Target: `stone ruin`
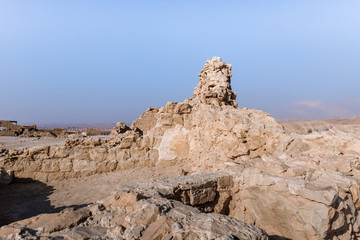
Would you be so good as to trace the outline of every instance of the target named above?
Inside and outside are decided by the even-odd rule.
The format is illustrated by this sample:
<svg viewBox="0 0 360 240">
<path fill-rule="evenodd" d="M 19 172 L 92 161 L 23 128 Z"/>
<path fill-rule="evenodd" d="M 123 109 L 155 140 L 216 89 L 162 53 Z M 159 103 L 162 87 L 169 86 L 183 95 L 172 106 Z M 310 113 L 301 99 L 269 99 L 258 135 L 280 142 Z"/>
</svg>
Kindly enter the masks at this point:
<svg viewBox="0 0 360 240">
<path fill-rule="evenodd" d="M 231 78 L 232 74 L 231 71 L 232 65 L 223 62 L 220 57 L 215 57 L 210 60 L 208 60 L 204 67 L 199 74 L 199 83 L 194 90 L 194 98 L 190 99 L 189 98 L 189 102 L 207 104 L 217 106 L 227 105 L 234 106 L 236 109 L 238 105 L 236 101 L 236 93 L 233 92 L 231 88 Z"/>
<path fill-rule="evenodd" d="M 17 136 L 31 132 L 37 131 L 37 125 L 25 126 L 18 125 L 17 121 L 14 121 L 0 120 L 0 136 Z"/>
<path fill-rule="evenodd" d="M 14 121 L 0 120 L 0 136 L 7 136 L 30 137 L 57 137 L 62 138 L 77 134 L 78 136 L 80 133 L 80 131 L 74 130 L 68 130 L 63 128 L 43 129 L 39 129 L 38 130 L 37 125 L 33 125 L 27 126 L 18 125 L 17 121 Z M 88 128 L 84 131 L 87 133 L 91 133 L 87 135 L 95 135 L 99 133 L 100 133 L 100 131 L 95 129 L 88 129 Z"/>
<path fill-rule="evenodd" d="M 360 235 L 359 221 L 360 195 L 360 139 L 344 134 L 315 133 L 307 135 L 286 133 L 281 125 L 266 113 L 258 110 L 237 107 L 236 94 L 232 92 L 230 84 L 231 66 L 214 57 L 206 63 L 199 75 L 200 79 L 193 96 L 181 103 L 169 102 L 162 108 L 150 108 L 129 126 L 121 122 L 116 125 L 109 139 L 98 139 L 88 138 L 67 140 L 64 146 L 39 147 L 22 150 L 0 150 L 0 167 L 13 172 L 18 181 L 32 179 L 44 182 L 87 176 L 99 173 L 118 171 L 140 167 L 177 165 L 188 166 L 189 176 L 155 180 L 151 182 L 139 183 L 135 186 L 124 186 L 123 190 L 96 204 L 79 209 L 66 209 L 60 213 L 43 215 L 18 222 L 0 228 L 0 234 L 8 237 L 23 236 L 32 239 L 40 236 L 72 238 L 105 236 L 110 239 L 269 239 L 332 239 L 357 239 Z M 33 229 L 27 232 L 23 229 Z"/>
</svg>

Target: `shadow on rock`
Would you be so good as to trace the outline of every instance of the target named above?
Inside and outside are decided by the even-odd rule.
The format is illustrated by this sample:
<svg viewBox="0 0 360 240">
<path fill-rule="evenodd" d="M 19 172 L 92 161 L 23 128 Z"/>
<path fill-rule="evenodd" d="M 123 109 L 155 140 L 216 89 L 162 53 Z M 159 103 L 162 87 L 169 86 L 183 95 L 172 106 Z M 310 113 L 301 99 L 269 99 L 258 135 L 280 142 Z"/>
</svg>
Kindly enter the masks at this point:
<svg viewBox="0 0 360 240">
<path fill-rule="evenodd" d="M 292 240 L 289 238 L 283 237 L 276 235 L 271 235 L 270 237 L 269 235 L 269 240 Z"/>
<path fill-rule="evenodd" d="M 47 213 L 54 213 L 59 212 L 67 207 L 80 207 L 85 206 L 88 204 L 81 205 L 67 206 L 55 208 L 56 207 L 52 206 L 48 197 L 50 195 L 53 193 L 53 187 L 41 182 L 37 181 L 29 181 L 29 179 L 16 179 L 20 182 L 4 185 L 0 184 L 0 227 L 11 223 L 17 221 L 35 216 L 40 214 Z"/>
</svg>

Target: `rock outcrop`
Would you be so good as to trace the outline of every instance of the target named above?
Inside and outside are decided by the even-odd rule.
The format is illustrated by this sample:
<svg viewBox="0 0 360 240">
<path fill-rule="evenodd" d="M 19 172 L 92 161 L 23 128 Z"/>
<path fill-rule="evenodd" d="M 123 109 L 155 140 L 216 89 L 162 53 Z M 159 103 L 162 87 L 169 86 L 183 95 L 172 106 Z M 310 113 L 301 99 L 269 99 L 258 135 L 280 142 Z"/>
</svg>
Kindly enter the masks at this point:
<svg viewBox="0 0 360 240">
<path fill-rule="evenodd" d="M 14 176 L 13 171 L 7 171 L 3 168 L 0 168 L 0 184 L 8 184 L 12 183 Z"/>
<path fill-rule="evenodd" d="M 289 176 L 290 172 L 282 176 L 266 173 L 255 173 L 243 171 L 241 174 L 233 169 L 237 173 L 232 174 L 220 173 L 205 173 L 189 176 L 155 180 L 147 182 L 123 187 L 128 191 L 133 189 L 142 194 L 159 195 L 166 198 L 176 200 L 199 209 L 203 212 L 210 213 L 219 213 L 227 215 L 244 222 L 255 225 L 265 230 L 272 237 L 280 237 L 292 239 L 351 239 L 355 237 L 359 229 L 359 219 L 357 211 L 358 200 L 354 201 L 354 195 L 357 199 L 358 189 L 358 182 L 352 182 L 339 174 L 335 177 L 329 172 L 315 172 L 310 176 L 305 177 L 299 176 Z M 331 181 L 331 176 L 337 179 Z"/>
<path fill-rule="evenodd" d="M 341 177 L 335 182 L 338 186 L 325 183 L 330 181 L 328 174 L 320 173 L 313 173 L 317 176 L 307 180 L 300 177 L 282 177 L 270 174 L 258 173 L 229 174 L 225 173 L 203 173 L 189 176 L 161 179 L 123 186 L 121 191 L 115 193 L 99 202 L 80 209 L 68 208 L 59 213 L 45 214 L 10 224 L 0 228 L 0 235 L 5 239 L 12 239 L 18 236 L 34 239 L 41 237 L 73 239 L 92 238 L 103 236 L 109 239 L 268 239 L 267 233 L 272 238 L 281 237 L 292 239 L 351 239 L 355 237 L 354 232 L 358 231 L 359 221 L 357 213 L 358 202 L 354 204 L 353 200 L 359 186 L 355 183 L 347 182 Z M 266 233 L 253 225 L 266 229 Z"/>
<path fill-rule="evenodd" d="M 252 225 L 244 223 L 224 215 L 213 213 L 204 213 L 195 207 L 189 206 L 173 199 L 180 189 L 188 191 L 191 205 L 210 204 L 215 200 L 218 181 L 222 181 L 221 175 L 209 174 L 183 178 L 177 183 L 164 180 L 160 181 L 146 182 L 134 185 L 124 186 L 122 191 L 116 193 L 97 203 L 79 209 L 69 208 L 65 209 L 59 213 L 45 214 L 10 224 L 0 228 L 0 236 L 4 239 L 24 238 L 29 239 L 123 239 L 129 240 L 136 239 L 150 240 L 157 239 L 230 239 L 268 240 L 268 236 L 264 231 Z M 210 198 L 201 191 L 211 191 L 214 196 Z M 225 191 L 227 186 L 220 185 L 218 190 Z"/>
</svg>

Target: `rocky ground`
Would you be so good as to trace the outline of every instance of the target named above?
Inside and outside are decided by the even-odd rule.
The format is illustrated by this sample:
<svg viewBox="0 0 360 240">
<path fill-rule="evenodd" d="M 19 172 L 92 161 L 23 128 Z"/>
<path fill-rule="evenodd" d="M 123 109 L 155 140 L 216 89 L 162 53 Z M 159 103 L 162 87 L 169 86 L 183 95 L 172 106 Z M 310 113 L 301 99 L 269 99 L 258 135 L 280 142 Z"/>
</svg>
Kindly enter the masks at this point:
<svg viewBox="0 0 360 240">
<path fill-rule="evenodd" d="M 38 180 L 34 183 L 14 183 L 1 188 L 2 224 L 9 224 L 0 228 L 0 238 L 9 239 L 205 239 L 354 239 L 360 238 L 360 140 L 356 121 L 346 124 L 342 121 L 287 122 L 280 124 L 268 114 L 254 109 L 238 108 L 235 93 L 230 89 L 231 66 L 215 56 L 205 64 L 193 96 L 181 103 L 169 102 L 162 108 L 150 108 L 129 126 L 121 122 L 117 123 L 109 138 L 86 138 L 66 139 L 64 144 L 13 149 L 5 148 L 0 149 L 1 177 L 15 173 L 15 180 L 25 182 Z"/>
<path fill-rule="evenodd" d="M 45 183 L 39 182 L 19 183 L 15 183 L 7 185 L 0 185 L 0 213 L 0 225 L 7 224 L 43 213 L 57 212 L 69 206 L 83 206 L 97 201 L 117 190 L 123 185 L 155 178 L 178 176 L 183 175 L 183 167 L 179 166 L 173 166 L 169 167 L 152 167 L 127 170 L 120 172 L 106 173 L 75 179 L 71 179 L 60 181 L 56 181 Z"/>
</svg>

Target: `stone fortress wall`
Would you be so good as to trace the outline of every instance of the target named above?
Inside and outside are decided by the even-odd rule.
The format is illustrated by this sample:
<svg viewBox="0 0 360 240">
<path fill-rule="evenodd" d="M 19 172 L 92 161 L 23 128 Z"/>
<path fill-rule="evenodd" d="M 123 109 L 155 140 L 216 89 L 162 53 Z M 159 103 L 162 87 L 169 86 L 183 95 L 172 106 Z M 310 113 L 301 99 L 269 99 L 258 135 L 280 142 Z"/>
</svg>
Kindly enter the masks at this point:
<svg viewBox="0 0 360 240">
<path fill-rule="evenodd" d="M 283 128 L 272 118 L 262 111 L 246 109 L 237 109 L 236 95 L 232 92 L 230 84 L 231 65 L 222 62 L 219 57 L 208 61 L 199 75 L 200 79 L 199 84 L 194 91 L 194 97 L 186 100 L 182 103 L 169 102 L 162 108 L 150 108 L 145 112 L 129 127 L 120 121 L 116 126 L 111 134 L 111 139 L 97 139 L 83 138 L 71 140 L 66 140 L 65 146 L 57 146 L 39 147 L 22 150 L 2 150 L 0 166 L 13 171 L 18 178 L 29 178 L 44 181 L 58 180 L 66 178 L 80 177 L 103 172 L 107 172 L 145 166 L 164 165 L 192 162 L 198 164 L 193 168 L 214 169 L 227 162 L 232 162 L 245 157 L 254 158 L 273 153 L 280 143 L 281 138 L 284 134 Z"/>
</svg>

